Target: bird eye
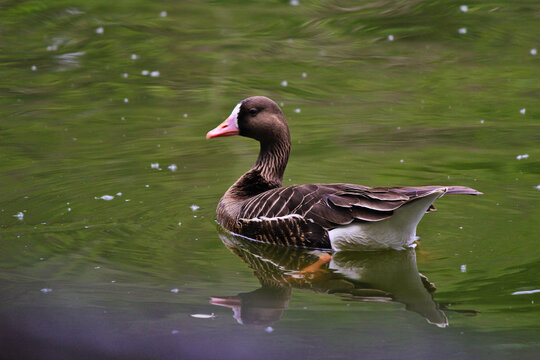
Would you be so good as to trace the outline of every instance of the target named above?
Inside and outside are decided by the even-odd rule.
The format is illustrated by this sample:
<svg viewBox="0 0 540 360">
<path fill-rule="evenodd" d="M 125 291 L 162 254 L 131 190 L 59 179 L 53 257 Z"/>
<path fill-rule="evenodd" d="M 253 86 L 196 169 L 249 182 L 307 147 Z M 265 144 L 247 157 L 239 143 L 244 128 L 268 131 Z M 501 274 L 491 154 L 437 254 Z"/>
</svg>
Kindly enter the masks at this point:
<svg viewBox="0 0 540 360">
<path fill-rule="evenodd" d="M 249 114 L 253 116 L 257 115 L 258 111 L 257 109 L 253 108 L 248 110 Z"/>
</svg>

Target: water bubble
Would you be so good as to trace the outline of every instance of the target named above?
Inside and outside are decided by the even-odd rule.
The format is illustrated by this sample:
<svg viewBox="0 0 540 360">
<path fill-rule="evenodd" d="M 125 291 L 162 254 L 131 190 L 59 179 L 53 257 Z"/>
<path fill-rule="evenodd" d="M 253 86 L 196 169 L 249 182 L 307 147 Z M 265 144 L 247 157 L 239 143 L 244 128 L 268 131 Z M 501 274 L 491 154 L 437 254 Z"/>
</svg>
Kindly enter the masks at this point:
<svg viewBox="0 0 540 360">
<path fill-rule="evenodd" d="M 190 316 L 195 318 L 206 319 L 212 319 L 216 317 L 213 312 L 212 314 L 191 314 Z"/>
<path fill-rule="evenodd" d="M 404 163 L 404 160 L 402 159 L 400 159 L 400 163 Z"/>
<path fill-rule="evenodd" d="M 523 154 L 521 155 L 517 155 L 516 158 L 518 160 L 526 159 L 530 156 L 527 154 Z"/>
<path fill-rule="evenodd" d="M 288 82 L 285 80 L 284 79 L 281 83 L 281 86 L 286 87 L 288 86 Z"/>
<path fill-rule="evenodd" d="M 167 17 L 167 11 L 161 11 L 160 13 L 160 17 Z"/>
<path fill-rule="evenodd" d="M 540 185 L 538 185 L 534 188 L 536 188 L 536 190 L 540 190 Z"/>
<path fill-rule="evenodd" d="M 123 73 L 122 76 L 124 78 L 128 78 L 128 74 L 127 73 Z"/>
<path fill-rule="evenodd" d="M 151 168 L 154 169 L 159 169 L 159 163 L 151 163 Z"/>
<path fill-rule="evenodd" d="M 265 328 L 265 332 L 267 333 L 271 333 L 275 330 L 270 326 L 269 326 Z"/>
<path fill-rule="evenodd" d="M 99 27 L 94 31 L 98 34 L 102 34 L 104 33 L 104 29 L 103 27 Z"/>
<path fill-rule="evenodd" d="M 193 211 L 197 211 L 200 207 L 194 204 L 190 206 L 190 209 Z"/>
<path fill-rule="evenodd" d="M 534 56 L 537 55 L 537 50 L 538 49 L 534 48 L 530 50 L 530 54 Z"/>
<path fill-rule="evenodd" d="M 145 76 L 149 75 L 149 71 L 147 70 L 142 70 L 141 73 L 144 77 Z"/>
<path fill-rule="evenodd" d="M 140 57 L 138 55 L 134 54 L 131 55 L 131 60 L 136 60 Z"/>
<path fill-rule="evenodd" d="M 151 77 L 158 77 L 160 76 L 160 72 L 158 71 L 152 71 L 150 74 Z"/>
<path fill-rule="evenodd" d="M 117 191 L 116 196 L 122 196 L 122 192 L 118 192 Z"/>
<path fill-rule="evenodd" d="M 307 77 L 307 73 L 305 72 L 304 72 L 301 74 L 302 78 L 306 78 Z"/>
<path fill-rule="evenodd" d="M 114 196 L 110 195 L 104 195 L 100 197 L 102 200 L 109 201 L 114 199 Z"/>
<path fill-rule="evenodd" d="M 467 29 L 465 28 L 460 28 L 459 30 L 458 28 L 458 33 L 461 34 L 465 34 L 467 33 Z"/>
<path fill-rule="evenodd" d="M 168 169 L 173 172 L 175 172 L 178 168 L 176 164 L 172 164 L 168 166 Z"/>
<path fill-rule="evenodd" d="M 146 183 L 145 187 L 148 188 L 151 186 L 147 184 Z"/>
<path fill-rule="evenodd" d="M 178 288 L 174 288 L 170 290 L 171 293 L 175 293 L 175 294 L 179 292 L 179 289 Z"/>
<path fill-rule="evenodd" d="M 467 271 L 467 267 L 466 264 L 462 264 L 460 267 L 460 271 L 463 273 Z"/>
<path fill-rule="evenodd" d="M 290 5 L 295 6 L 299 6 L 299 4 L 300 4 L 298 0 L 290 0 Z"/>
<path fill-rule="evenodd" d="M 33 65 L 32 65 L 31 69 L 32 71 L 36 71 L 37 70 L 37 66 Z"/>
<path fill-rule="evenodd" d="M 484 120 L 480 120 L 480 123 L 483 124 L 484 124 Z"/>
<path fill-rule="evenodd" d="M 462 5 L 459 7 L 460 11 L 464 12 L 468 12 L 468 6 L 466 5 Z"/>
<path fill-rule="evenodd" d="M 177 329 L 171 331 L 172 336 L 173 335 L 175 335 L 179 333 L 179 330 L 175 330 Z"/>
<path fill-rule="evenodd" d="M 394 35 L 388 35 L 387 39 L 389 40 L 387 41 L 394 41 Z"/>
<path fill-rule="evenodd" d="M 178 222 L 178 224 L 176 225 L 181 226 L 182 224 L 182 222 Z"/>
<path fill-rule="evenodd" d="M 40 291 L 43 293 L 49 293 L 53 291 L 51 288 L 42 288 Z"/>
<path fill-rule="evenodd" d="M 16 217 L 18 220 L 22 221 L 24 218 L 24 214 L 23 212 L 19 212 L 15 215 L 12 216 Z"/>
<path fill-rule="evenodd" d="M 527 113 L 526 112 L 526 110 L 527 109 L 524 108 L 520 109 L 520 113 L 523 114 Z"/>
<path fill-rule="evenodd" d="M 302 109 L 298 108 L 294 110 L 295 113 L 299 113 L 302 111 L 300 110 Z"/>
<path fill-rule="evenodd" d="M 186 114 L 185 112 L 183 115 L 184 118 L 187 118 L 188 116 L 187 112 Z"/>
<path fill-rule="evenodd" d="M 124 103 L 128 103 L 129 101 L 129 99 L 128 98 L 124 98 L 123 102 L 124 100 Z"/>
</svg>

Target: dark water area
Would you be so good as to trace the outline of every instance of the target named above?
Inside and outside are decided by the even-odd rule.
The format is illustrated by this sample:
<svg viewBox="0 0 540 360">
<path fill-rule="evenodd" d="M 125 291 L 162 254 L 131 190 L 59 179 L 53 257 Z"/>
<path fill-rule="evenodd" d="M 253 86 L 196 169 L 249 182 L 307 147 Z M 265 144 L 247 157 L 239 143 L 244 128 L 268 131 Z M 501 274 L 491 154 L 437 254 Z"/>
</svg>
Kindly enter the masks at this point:
<svg viewBox="0 0 540 360">
<path fill-rule="evenodd" d="M 3 1 L 0 8 L 0 358 L 13 359 L 319 359 L 534 359 L 540 351 L 540 259 L 539 244 L 540 154 L 540 42 L 540 6 L 536 1 L 463 2 L 445 1 L 159 1 L 54 1 Z M 269 96 L 281 106 L 291 128 L 292 151 L 283 184 L 348 182 L 371 186 L 464 185 L 483 191 L 484 196 L 446 196 L 437 201 L 437 212 L 427 214 L 418 227 L 419 247 L 404 251 L 338 253 L 317 272 L 307 274 L 301 270 L 317 261 L 317 252 L 263 246 L 224 234 L 215 221 L 215 208 L 224 191 L 256 161 L 258 143 L 241 137 L 205 140 L 205 133 L 220 123 L 241 99 L 255 95 Z"/>
</svg>

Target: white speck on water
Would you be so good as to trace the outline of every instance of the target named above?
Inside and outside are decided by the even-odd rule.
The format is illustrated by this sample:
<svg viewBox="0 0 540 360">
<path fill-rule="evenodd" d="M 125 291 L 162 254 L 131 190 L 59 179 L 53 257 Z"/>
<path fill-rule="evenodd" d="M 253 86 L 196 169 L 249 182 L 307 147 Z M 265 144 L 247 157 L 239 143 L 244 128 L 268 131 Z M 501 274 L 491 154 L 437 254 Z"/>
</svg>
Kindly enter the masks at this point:
<svg viewBox="0 0 540 360">
<path fill-rule="evenodd" d="M 146 183 L 145 187 L 148 188 L 151 186 L 147 184 Z"/>
<path fill-rule="evenodd" d="M 272 333 L 274 331 L 273 327 L 269 326 L 265 328 L 265 332 L 268 333 Z"/>
<path fill-rule="evenodd" d="M 161 11 L 160 13 L 160 17 L 167 17 L 167 11 Z"/>
<path fill-rule="evenodd" d="M 116 196 L 122 196 L 122 192 L 118 192 L 117 191 Z"/>
<path fill-rule="evenodd" d="M 43 261 L 46 259 L 42 257 L 38 260 Z"/>
<path fill-rule="evenodd" d="M 295 113 L 299 113 L 302 111 L 300 110 L 302 109 L 298 108 L 294 110 Z"/>
<path fill-rule="evenodd" d="M 215 313 L 210 313 L 212 314 L 191 314 L 190 316 L 195 318 L 204 319 L 213 319 L 217 317 L 213 314 Z"/>
<path fill-rule="evenodd" d="M 307 73 L 305 72 L 304 72 L 301 74 L 302 78 L 306 78 L 307 77 Z"/>
<path fill-rule="evenodd" d="M 465 34 L 467 33 L 467 29 L 465 28 L 460 28 L 459 30 L 458 28 L 458 33 L 461 34 Z"/>
<path fill-rule="evenodd" d="M 160 76 L 160 72 L 158 71 L 152 71 L 150 74 L 151 77 L 158 77 Z"/>
<path fill-rule="evenodd" d="M 290 5 L 295 6 L 299 6 L 299 4 L 300 4 L 298 0 L 290 0 Z"/>
<path fill-rule="evenodd" d="M 281 83 L 281 86 L 286 87 L 288 86 L 288 82 L 285 80 L 284 79 Z"/>
<path fill-rule="evenodd" d="M 517 155 L 516 158 L 518 160 L 526 159 L 530 156 L 527 154 L 523 154 L 521 155 Z"/>
<path fill-rule="evenodd" d="M 94 31 L 98 34 L 102 34 L 104 33 L 104 29 L 103 27 L 99 27 Z"/>
<path fill-rule="evenodd" d="M 459 229 L 462 230 L 464 228 L 461 226 L 459 226 Z"/>
<path fill-rule="evenodd" d="M 116 280 L 111 280 L 111 283 L 116 283 Z"/>
<path fill-rule="evenodd" d="M 538 49 L 534 48 L 530 50 L 530 54 L 534 56 L 537 55 L 537 50 Z"/>
<path fill-rule="evenodd" d="M 100 266 L 95 266 L 94 269 L 97 270 L 101 268 Z"/>
<path fill-rule="evenodd" d="M 179 292 L 179 289 L 178 288 L 174 288 L 170 290 L 171 293 L 175 293 L 175 294 Z"/>
<path fill-rule="evenodd" d="M 534 289 L 536 290 L 519 291 L 514 292 L 510 295 L 522 295 L 529 294 L 540 293 L 540 289 Z"/>
<path fill-rule="evenodd" d="M 464 12 L 468 12 L 468 6 L 466 5 L 461 5 L 459 9 L 460 9 L 460 11 Z"/>
<path fill-rule="evenodd" d="M 31 69 L 32 71 L 36 71 L 37 70 L 37 66 L 33 65 L 32 65 Z"/>
<path fill-rule="evenodd" d="M 394 35 L 388 35 L 387 39 L 389 40 L 387 41 L 394 41 Z"/>
<path fill-rule="evenodd" d="M 58 45 L 57 44 L 53 44 L 46 47 L 47 52 L 48 51 L 57 51 L 58 47 Z"/>
<path fill-rule="evenodd" d="M 480 123 L 483 124 L 484 124 L 485 121 L 484 120 L 480 120 Z"/>
<path fill-rule="evenodd" d="M 114 196 L 110 195 L 104 195 L 100 197 L 102 200 L 109 201 L 114 199 Z"/>
<path fill-rule="evenodd" d="M 193 211 L 197 211 L 200 207 L 194 204 L 190 206 L 190 209 Z"/>
<path fill-rule="evenodd" d="M 71 208 L 67 208 L 67 211 L 70 212 L 71 212 L 72 209 Z"/>
<path fill-rule="evenodd" d="M 182 224 L 182 222 L 178 222 L 178 224 L 176 225 L 181 226 Z"/>
<path fill-rule="evenodd" d="M 136 60 L 140 57 L 138 55 L 134 54 L 131 55 L 131 60 Z"/>
<path fill-rule="evenodd" d="M 176 164 L 172 164 L 168 166 L 168 169 L 173 172 L 175 172 L 178 168 Z"/>
<path fill-rule="evenodd" d="M 535 186 L 536 190 L 540 190 L 540 185 L 537 185 Z"/>
<path fill-rule="evenodd" d="M 124 103 L 128 103 L 129 101 L 129 99 L 128 98 L 124 98 L 123 102 L 124 100 Z"/>
<path fill-rule="evenodd" d="M 12 216 L 16 217 L 18 220 L 22 221 L 24 218 L 24 214 L 23 212 L 19 212 L 15 215 Z"/>
<path fill-rule="evenodd" d="M 523 114 L 527 113 L 526 112 L 526 110 L 527 109 L 524 108 L 520 109 L 520 113 Z"/>
<path fill-rule="evenodd" d="M 147 70 L 142 70 L 141 73 L 144 77 L 145 76 L 149 75 L 150 72 Z"/>
<path fill-rule="evenodd" d="M 154 169 L 159 169 L 159 163 L 151 163 L 151 168 Z"/>
<path fill-rule="evenodd" d="M 53 291 L 51 288 L 42 288 L 40 291 L 43 293 L 49 293 Z"/>
<path fill-rule="evenodd" d="M 400 130 L 401 130 L 401 127 L 399 126 L 395 129 Z"/>
<path fill-rule="evenodd" d="M 128 78 L 128 74 L 127 73 L 123 73 L 122 76 L 124 78 Z"/>
<path fill-rule="evenodd" d="M 402 159 L 400 159 L 400 163 L 404 163 L 404 160 Z"/>
<path fill-rule="evenodd" d="M 171 331 L 171 334 L 174 335 L 178 334 L 179 332 L 180 331 L 175 329 Z"/>
<path fill-rule="evenodd" d="M 460 267 L 460 271 L 463 273 L 467 271 L 467 267 L 466 264 L 462 264 Z"/>
<path fill-rule="evenodd" d="M 187 112 L 186 114 L 185 112 L 183 115 L 184 118 L 187 118 L 188 116 Z"/>
<path fill-rule="evenodd" d="M 279 106 L 280 104 L 280 107 L 284 107 L 285 103 L 284 105 L 284 102 L 280 102 Z"/>
<path fill-rule="evenodd" d="M 125 202 L 130 202 L 132 200 L 128 199 L 125 199 Z"/>
</svg>

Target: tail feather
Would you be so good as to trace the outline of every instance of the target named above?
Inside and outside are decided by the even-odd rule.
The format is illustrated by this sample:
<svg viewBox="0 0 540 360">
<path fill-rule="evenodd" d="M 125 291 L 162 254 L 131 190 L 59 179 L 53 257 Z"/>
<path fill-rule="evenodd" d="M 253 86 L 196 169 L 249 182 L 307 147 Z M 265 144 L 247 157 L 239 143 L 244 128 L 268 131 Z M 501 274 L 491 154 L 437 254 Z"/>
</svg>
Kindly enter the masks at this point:
<svg viewBox="0 0 540 360">
<path fill-rule="evenodd" d="M 430 193 L 436 190 L 441 189 L 446 189 L 446 194 L 458 194 L 475 195 L 479 195 L 483 194 L 483 193 L 471 188 L 463 186 L 441 186 L 437 185 L 435 186 L 430 186 L 408 187 L 403 187 L 389 188 L 389 190 L 407 195 L 411 198 L 416 198 L 425 196 Z"/>
</svg>

